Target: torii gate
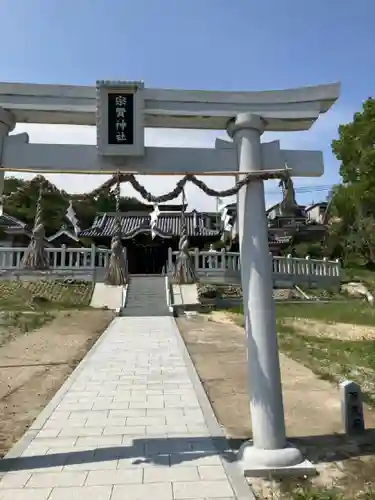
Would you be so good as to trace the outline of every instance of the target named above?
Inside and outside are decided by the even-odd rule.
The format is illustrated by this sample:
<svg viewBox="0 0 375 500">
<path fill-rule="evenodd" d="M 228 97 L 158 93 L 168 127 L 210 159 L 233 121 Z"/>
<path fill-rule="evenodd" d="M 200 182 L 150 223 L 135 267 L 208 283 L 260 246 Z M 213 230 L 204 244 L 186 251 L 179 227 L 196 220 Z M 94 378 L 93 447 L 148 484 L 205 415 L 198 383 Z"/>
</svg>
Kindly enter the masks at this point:
<svg viewBox="0 0 375 500">
<path fill-rule="evenodd" d="M 186 174 L 243 176 L 250 173 L 254 178 L 238 192 L 238 217 L 245 324 L 247 343 L 251 418 L 253 439 L 242 446 L 239 455 L 245 475 L 268 475 L 270 471 L 305 470 L 306 465 L 299 450 L 287 444 L 286 438 L 272 286 L 263 180 L 271 176 L 282 176 L 287 166 L 291 175 L 301 177 L 317 177 L 322 175 L 324 170 L 322 153 L 318 151 L 301 151 L 281 150 L 279 141 L 261 144 L 260 138 L 264 131 L 297 131 L 309 129 L 320 114 L 327 111 L 339 96 L 340 84 L 335 84 L 268 92 L 222 92 L 146 89 L 143 82 L 99 81 L 95 87 L 0 83 L 0 196 L 3 192 L 5 170 L 23 172 L 109 174 L 118 171 L 154 175 L 182 175 Z M 97 146 L 30 144 L 28 134 L 8 135 L 19 122 L 56 124 L 91 125 L 97 127 Z M 144 127 L 226 130 L 232 141 L 217 140 L 214 149 L 144 147 Z"/>
</svg>

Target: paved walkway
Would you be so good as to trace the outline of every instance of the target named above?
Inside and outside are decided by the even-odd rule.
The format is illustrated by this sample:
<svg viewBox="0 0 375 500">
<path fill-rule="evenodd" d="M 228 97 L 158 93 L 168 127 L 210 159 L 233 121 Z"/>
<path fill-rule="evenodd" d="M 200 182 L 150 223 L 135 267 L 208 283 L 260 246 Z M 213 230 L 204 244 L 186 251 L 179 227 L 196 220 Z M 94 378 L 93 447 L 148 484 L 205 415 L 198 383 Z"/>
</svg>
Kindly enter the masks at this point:
<svg viewBox="0 0 375 500">
<path fill-rule="evenodd" d="M 117 500 L 228 499 L 253 498 L 236 466 L 222 459 L 225 442 L 220 435 L 214 440 L 209 437 L 213 432 L 214 419 L 196 374 L 192 369 L 174 319 L 170 317 L 127 317 L 115 319 L 98 342 L 39 417 L 23 439 L 0 464 L 0 468 L 4 475 L 0 483 L 0 500 Z M 215 444 L 222 449 L 222 455 L 218 454 Z"/>
</svg>

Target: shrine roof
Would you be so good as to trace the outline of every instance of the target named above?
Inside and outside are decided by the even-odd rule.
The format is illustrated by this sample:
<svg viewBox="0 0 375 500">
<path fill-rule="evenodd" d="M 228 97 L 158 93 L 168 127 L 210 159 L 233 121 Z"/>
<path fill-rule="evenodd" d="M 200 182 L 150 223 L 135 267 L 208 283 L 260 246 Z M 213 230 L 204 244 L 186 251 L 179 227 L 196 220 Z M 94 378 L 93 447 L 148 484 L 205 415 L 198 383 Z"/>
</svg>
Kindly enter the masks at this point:
<svg viewBox="0 0 375 500">
<path fill-rule="evenodd" d="M 32 235 L 32 231 L 28 225 L 24 222 L 6 213 L 2 213 L 0 216 L 0 228 L 7 234 L 16 235 L 23 234 L 29 237 L 33 236 Z M 51 246 L 46 236 L 44 239 L 45 245 L 49 247 Z"/>
<path fill-rule="evenodd" d="M 63 225 L 57 232 L 53 234 L 46 238 L 50 242 L 51 242 L 57 239 L 62 236 L 64 236 L 77 242 L 79 242 L 79 238 L 76 235 L 74 231 L 70 230 L 68 226 Z"/>
<path fill-rule="evenodd" d="M 305 211 L 309 211 L 314 208 L 318 206 L 319 206 L 324 209 L 326 209 L 328 205 L 328 202 L 324 201 L 319 201 L 321 202 L 317 202 L 305 207 L 304 206 Z"/>
<path fill-rule="evenodd" d="M 0 215 L 0 226 L 7 229 L 26 229 L 26 223 L 23 222 L 16 218 L 5 213 L 4 213 Z"/>
<path fill-rule="evenodd" d="M 150 231 L 150 214 L 146 213 L 142 214 L 128 214 L 120 215 L 120 220 L 122 235 L 123 238 L 132 238 L 138 234 Z M 97 214 L 91 227 L 79 233 L 78 237 L 112 237 L 115 233 L 115 226 L 116 214 Z M 181 235 L 181 213 L 170 213 L 162 212 L 159 216 L 155 231 L 158 236 L 168 238 Z M 204 215 L 196 212 L 185 213 L 185 217 L 187 228 L 187 233 L 189 237 L 215 237 L 219 238 L 221 233 L 220 231 L 207 228 L 204 224 Z"/>
<path fill-rule="evenodd" d="M 157 205 L 160 212 L 181 212 L 181 211 L 183 207 L 186 211 L 187 205 L 188 204 L 162 204 L 162 203 Z M 154 209 L 154 205 L 152 204 L 148 204 L 144 203 L 140 206 L 134 205 L 134 208 L 129 209 L 128 213 L 129 212 L 136 212 L 141 214 L 146 213 L 151 213 Z"/>
</svg>

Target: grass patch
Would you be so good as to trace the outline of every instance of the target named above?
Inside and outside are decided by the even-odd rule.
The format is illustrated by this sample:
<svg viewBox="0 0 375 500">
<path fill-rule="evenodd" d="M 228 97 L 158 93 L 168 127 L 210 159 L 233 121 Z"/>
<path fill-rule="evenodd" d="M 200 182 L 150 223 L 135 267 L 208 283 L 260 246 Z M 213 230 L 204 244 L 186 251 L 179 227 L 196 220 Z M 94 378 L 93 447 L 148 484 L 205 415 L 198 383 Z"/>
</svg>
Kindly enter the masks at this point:
<svg viewBox="0 0 375 500">
<path fill-rule="evenodd" d="M 309 319 L 331 323 L 345 323 L 361 325 L 375 326 L 375 309 L 368 304 L 362 301 L 352 300 L 344 304 L 335 302 L 331 303 L 304 303 L 276 304 L 277 319 L 288 318 L 300 318 Z"/>
<path fill-rule="evenodd" d="M 275 494 L 275 500 L 277 497 L 281 499 L 306 500 L 342 500 L 344 497 L 342 492 L 337 489 L 333 488 L 328 488 L 309 486 L 297 486 L 291 489 L 281 486 L 281 492 L 279 496 Z M 358 497 L 358 500 L 364 498 L 366 497 Z"/>
<path fill-rule="evenodd" d="M 375 326 L 375 308 L 365 302 L 356 300 L 348 301 L 344 304 L 336 302 L 328 303 L 311 302 L 289 303 L 276 303 L 276 311 L 277 319 L 288 319 L 298 318 L 309 319 L 328 323 L 343 323 L 372 326 Z M 231 313 L 237 318 L 238 324 L 243 325 L 243 309 L 241 305 L 240 307 L 227 309 Z"/>
<path fill-rule="evenodd" d="M 375 500 L 375 491 L 372 483 L 373 473 L 368 474 L 368 479 L 355 475 L 354 477 L 350 471 L 347 477 L 334 480 L 329 484 L 325 485 L 317 483 L 314 478 L 296 478 L 286 476 L 282 478 L 273 478 L 272 475 L 261 485 L 256 485 L 254 489 L 255 497 L 260 500 L 264 499 L 273 500 Z M 365 469 L 369 466 L 373 471 L 373 464 L 365 462 Z"/>
<path fill-rule="evenodd" d="M 373 339 L 363 339 L 353 340 L 328 337 L 330 324 L 343 323 L 358 325 L 375 326 L 375 309 L 363 301 L 352 300 L 345 303 L 310 303 L 276 304 L 278 339 L 280 351 L 308 368 L 319 377 L 334 383 L 347 379 L 357 382 L 361 386 L 364 401 L 375 407 L 375 343 Z M 345 470 L 345 476 L 324 487 L 314 483 L 314 479 L 301 482 L 288 480 L 275 481 L 271 492 L 266 495 L 259 493 L 258 498 L 309 500 L 342 500 L 346 499 L 375 500 L 375 484 L 373 479 L 374 461 L 368 461 L 358 457 L 342 461 L 342 466 Z M 305 334 L 305 330 L 299 329 L 298 319 L 307 319 L 314 320 L 327 324 L 326 337 L 320 335 L 321 331 L 324 336 L 324 327 L 319 329 L 319 336 L 313 336 L 313 330 Z M 242 326 L 244 322 L 242 308 L 237 308 L 229 311 L 236 323 Z"/>
<path fill-rule="evenodd" d="M 278 337 L 280 350 L 288 356 L 308 367 L 321 378 L 337 383 L 345 379 L 353 380 L 361 385 L 364 397 L 371 405 L 375 405 L 375 344 L 373 340 L 352 341 L 310 336 L 301 334 L 295 327 L 278 322 Z"/>
<path fill-rule="evenodd" d="M 11 340 L 12 340 L 21 334 L 25 334 L 39 328 L 56 317 L 48 311 L 27 313 L 16 311 L 5 311 L 0 316 L 0 347 Z"/>
<path fill-rule="evenodd" d="M 371 270 L 364 268 L 343 268 L 343 279 L 347 281 L 354 281 L 359 280 L 366 284 L 370 286 L 375 287 L 375 272 Z"/>
<path fill-rule="evenodd" d="M 321 378 L 337 383 L 345 379 L 353 380 L 361 385 L 365 401 L 375 407 L 375 343 L 373 339 L 350 340 L 307 335 L 298 330 L 298 322 L 294 325 L 287 324 L 285 320 L 290 319 L 310 319 L 326 323 L 327 325 L 335 323 L 346 323 L 360 325 L 375 326 L 375 309 L 366 303 L 355 301 L 350 301 L 344 305 L 339 303 L 311 304 L 302 303 L 284 304 L 276 304 L 278 337 L 280 350 L 291 358 L 299 362 L 310 369 Z M 230 311 L 235 322 L 241 326 L 245 325 L 241 307 Z"/>
<path fill-rule="evenodd" d="M 360 490 L 347 492 L 340 486 L 328 488 L 328 487 L 308 485 L 300 485 L 292 487 L 287 486 L 293 481 L 286 481 L 284 485 L 282 481 L 279 488 L 279 493 L 276 492 L 272 494 L 272 498 L 275 500 L 293 499 L 291 500 L 342 500 L 346 499 L 359 500 L 370 500 L 375 499 L 375 492 L 371 487 L 367 486 Z"/>
<path fill-rule="evenodd" d="M 271 480 L 274 486 L 266 496 L 260 495 L 256 495 L 258 499 L 265 498 L 275 500 L 350 500 L 375 500 L 375 491 L 372 486 L 368 481 L 363 485 L 361 484 L 358 489 L 346 488 L 339 480 L 337 484 L 327 487 L 314 485 L 308 480 L 303 482 L 290 478 L 285 478 L 281 480 Z"/>
<path fill-rule="evenodd" d="M 66 282 L 62 280 L 54 280 L 43 279 L 34 281 L 14 280 L 8 280 L 0 281 L 0 310 L 24 310 L 22 311 L 33 310 L 64 309 L 73 308 L 77 309 L 88 307 L 93 293 L 94 283 L 90 282 L 75 280 L 72 282 Z"/>
<path fill-rule="evenodd" d="M 302 286 L 301 288 L 308 296 L 317 298 L 321 300 L 347 300 L 348 296 L 344 293 L 340 292 L 342 291 L 336 287 L 332 288 L 305 288 Z"/>
</svg>

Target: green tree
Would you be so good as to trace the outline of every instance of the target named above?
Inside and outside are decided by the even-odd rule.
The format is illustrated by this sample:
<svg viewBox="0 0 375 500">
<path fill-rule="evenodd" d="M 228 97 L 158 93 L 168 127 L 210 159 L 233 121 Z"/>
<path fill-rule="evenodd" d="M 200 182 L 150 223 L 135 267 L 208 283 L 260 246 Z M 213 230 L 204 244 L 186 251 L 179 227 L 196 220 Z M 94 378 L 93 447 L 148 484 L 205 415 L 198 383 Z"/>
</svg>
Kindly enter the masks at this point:
<svg viewBox="0 0 375 500">
<path fill-rule="evenodd" d="M 375 99 L 370 98 L 363 103 L 362 111 L 354 114 L 353 121 L 347 124 L 338 126 L 339 138 L 332 142 L 332 149 L 334 154 L 341 163 L 340 168 L 340 175 L 344 184 L 355 184 L 373 191 L 375 188 L 375 151 L 374 147 L 375 141 Z"/>
<path fill-rule="evenodd" d="M 363 103 L 362 110 L 354 115 L 352 122 L 338 127 L 339 139 L 332 141 L 332 151 L 340 162 L 340 175 L 343 182 L 333 188 L 329 203 L 329 236 L 326 243 L 331 253 L 342 258 L 348 264 L 364 265 L 375 263 L 375 119 L 375 99 L 370 98 Z"/>
<path fill-rule="evenodd" d="M 51 234 L 56 231 L 61 227 L 67 207 L 69 202 L 65 193 L 61 192 L 51 183 L 45 180 L 41 176 L 37 176 L 30 181 L 23 181 L 15 178 L 5 179 L 5 192 L 10 194 L 5 203 L 5 212 L 19 219 L 27 224 L 31 228 L 33 228 L 40 183 L 43 179 L 43 196 L 42 200 L 43 218 L 47 234 Z"/>
<path fill-rule="evenodd" d="M 21 179 L 13 177 L 7 177 L 5 178 L 4 187 L 4 195 L 8 195 L 15 192 L 16 190 L 17 189 L 24 185 L 25 181 Z"/>
<path fill-rule="evenodd" d="M 326 251 L 328 255 L 340 258 L 347 264 L 356 265 L 365 265 L 369 261 L 368 256 L 371 246 L 366 248 L 366 239 L 362 233 L 365 229 L 363 225 L 365 218 L 360 216 L 360 212 L 356 203 L 358 198 L 357 185 L 345 185 L 341 184 L 334 187 L 329 207 L 328 230 L 328 234 L 326 240 Z"/>
<path fill-rule="evenodd" d="M 12 177 L 6 177 L 4 185 L 4 193 L 6 197 L 5 205 L 4 209 L 7 214 L 11 215 L 24 222 L 31 228 L 33 227 L 40 184 L 43 181 L 43 194 L 42 199 L 43 219 L 47 236 L 57 232 L 65 222 L 66 211 L 71 200 L 81 227 L 86 229 L 92 225 L 96 213 L 105 212 L 114 212 L 116 208 L 116 201 L 113 192 L 107 189 L 103 189 L 96 197 L 90 194 L 71 194 L 59 189 L 54 185 L 41 176 L 36 176 L 30 181 L 26 181 Z M 144 204 L 135 198 L 129 197 L 121 197 L 120 202 L 120 210 L 125 212 L 134 209 L 144 207 Z"/>
</svg>

